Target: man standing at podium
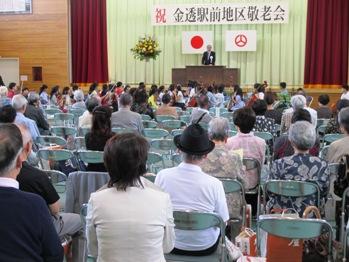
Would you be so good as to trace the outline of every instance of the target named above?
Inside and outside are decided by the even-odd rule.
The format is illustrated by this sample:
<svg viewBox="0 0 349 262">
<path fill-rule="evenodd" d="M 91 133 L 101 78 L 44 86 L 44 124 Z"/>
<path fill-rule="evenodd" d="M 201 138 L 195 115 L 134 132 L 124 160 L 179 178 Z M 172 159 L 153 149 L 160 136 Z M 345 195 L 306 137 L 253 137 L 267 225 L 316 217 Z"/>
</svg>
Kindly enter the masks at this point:
<svg viewBox="0 0 349 262">
<path fill-rule="evenodd" d="M 207 51 L 204 52 L 202 58 L 202 65 L 215 65 L 215 53 L 216 52 L 212 51 L 212 45 L 207 45 Z"/>
</svg>

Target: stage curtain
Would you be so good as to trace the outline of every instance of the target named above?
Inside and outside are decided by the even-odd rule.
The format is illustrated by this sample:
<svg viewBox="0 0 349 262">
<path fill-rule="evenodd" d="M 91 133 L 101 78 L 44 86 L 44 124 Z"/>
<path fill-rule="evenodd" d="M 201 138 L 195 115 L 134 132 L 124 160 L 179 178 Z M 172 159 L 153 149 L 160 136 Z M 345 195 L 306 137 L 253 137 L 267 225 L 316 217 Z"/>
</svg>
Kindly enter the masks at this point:
<svg viewBox="0 0 349 262">
<path fill-rule="evenodd" d="M 305 38 L 306 24 L 307 0 L 289 0 L 290 12 L 289 24 L 259 25 L 224 25 L 174 26 L 152 27 L 150 19 L 150 11 L 153 4 L 158 4 L 159 0 L 133 0 L 123 1 L 107 0 L 108 42 L 109 70 L 110 80 L 115 81 L 119 80 L 128 83 L 137 83 L 144 80 L 148 83 L 167 84 L 171 83 L 171 69 L 185 67 L 185 65 L 199 65 L 201 61 L 201 55 L 183 55 L 181 49 L 181 31 L 214 31 L 214 48 L 216 52 L 216 64 L 234 68 L 240 68 L 242 86 L 251 85 L 257 81 L 267 80 L 276 86 L 281 81 L 285 81 L 290 85 L 303 85 L 304 79 Z M 257 52 L 225 52 L 225 30 L 239 30 L 242 29 L 257 29 Z M 130 50 L 136 43 L 139 37 L 146 35 L 155 36 L 160 43 L 162 52 L 156 61 L 140 62 L 134 59 Z M 195 1 L 171 0 L 162 0 L 161 3 L 204 3 L 241 2 L 241 0 L 226 1 L 208 0 Z M 255 2 L 269 2 L 271 1 L 257 0 Z"/>
<path fill-rule="evenodd" d="M 333 1 L 323 0 L 308 0 L 307 30 L 305 68 L 305 84 L 310 86 L 315 85 L 341 85 L 346 83 L 348 75 L 348 60 L 349 16 L 349 0 L 337 0 Z"/>
<path fill-rule="evenodd" d="M 71 23 L 72 45 L 72 71 L 73 83 L 108 82 L 108 66 L 107 41 L 106 0 L 71 0 Z"/>
</svg>

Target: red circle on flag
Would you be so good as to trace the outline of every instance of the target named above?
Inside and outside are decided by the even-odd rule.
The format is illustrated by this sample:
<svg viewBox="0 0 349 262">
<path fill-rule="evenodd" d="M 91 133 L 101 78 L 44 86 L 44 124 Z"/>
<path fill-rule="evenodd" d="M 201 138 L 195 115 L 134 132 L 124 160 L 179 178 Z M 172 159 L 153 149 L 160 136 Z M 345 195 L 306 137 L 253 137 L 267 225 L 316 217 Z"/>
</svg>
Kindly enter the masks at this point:
<svg viewBox="0 0 349 262">
<path fill-rule="evenodd" d="M 235 40 L 235 44 L 239 47 L 244 47 L 247 43 L 248 42 L 247 38 L 244 34 L 240 34 L 236 36 L 234 42 Z"/>
<path fill-rule="evenodd" d="M 203 46 L 204 42 L 203 38 L 201 36 L 197 35 L 193 37 L 192 36 L 191 42 L 191 46 L 195 49 L 199 49 Z"/>
</svg>

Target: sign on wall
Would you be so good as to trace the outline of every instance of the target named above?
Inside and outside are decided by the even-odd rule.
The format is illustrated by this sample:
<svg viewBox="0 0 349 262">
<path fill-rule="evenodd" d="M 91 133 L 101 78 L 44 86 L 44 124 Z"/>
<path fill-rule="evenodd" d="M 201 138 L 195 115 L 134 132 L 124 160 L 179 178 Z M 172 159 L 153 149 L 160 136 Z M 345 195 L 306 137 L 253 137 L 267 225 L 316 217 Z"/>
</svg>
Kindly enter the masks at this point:
<svg viewBox="0 0 349 262">
<path fill-rule="evenodd" d="M 253 24 L 288 23 L 288 19 L 289 11 L 288 2 L 280 1 L 282 2 L 264 3 L 239 3 L 205 4 L 187 4 L 169 5 L 165 4 L 161 5 L 153 5 L 151 12 L 151 18 L 152 24 L 157 26 L 170 25 L 189 25 L 212 24 Z"/>
<path fill-rule="evenodd" d="M 212 45 L 213 43 L 213 32 L 211 31 L 184 31 L 186 32 L 182 32 L 182 53 L 185 54 L 202 54 L 206 49 L 207 45 Z"/>
<path fill-rule="evenodd" d="M 0 0 L 0 14 L 19 14 L 32 13 L 32 0 Z"/>
<path fill-rule="evenodd" d="M 225 50 L 228 51 L 256 51 L 257 43 L 257 35 L 256 30 L 241 30 L 239 31 L 226 31 L 226 46 Z"/>
</svg>

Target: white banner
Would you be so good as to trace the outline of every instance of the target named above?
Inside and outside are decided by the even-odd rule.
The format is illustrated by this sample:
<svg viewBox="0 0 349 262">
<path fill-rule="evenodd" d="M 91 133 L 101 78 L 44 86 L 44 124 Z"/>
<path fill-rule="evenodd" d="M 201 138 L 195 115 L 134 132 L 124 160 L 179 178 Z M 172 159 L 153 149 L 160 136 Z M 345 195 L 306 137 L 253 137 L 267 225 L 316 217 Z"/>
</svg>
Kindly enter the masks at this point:
<svg viewBox="0 0 349 262">
<path fill-rule="evenodd" d="M 282 2 L 262 3 L 244 3 L 192 4 L 181 4 L 171 5 L 163 4 L 153 6 L 151 12 L 151 19 L 152 25 L 160 26 L 161 25 L 185 25 L 216 24 L 256 24 L 279 23 L 288 23 L 289 10 L 288 1 L 280 1 Z"/>
<path fill-rule="evenodd" d="M 225 50 L 228 51 L 256 51 L 257 41 L 257 35 L 256 30 L 241 30 L 239 31 L 226 31 L 226 46 Z"/>
<path fill-rule="evenodd" d="M 185 54 L 202 54 L 205 50 L 206 52 L 207 45 L 213 45 L 213 32 L 211 31 L 184 31 L 186 32 L 182 32 L 182 53 Z"/>
</svg>

